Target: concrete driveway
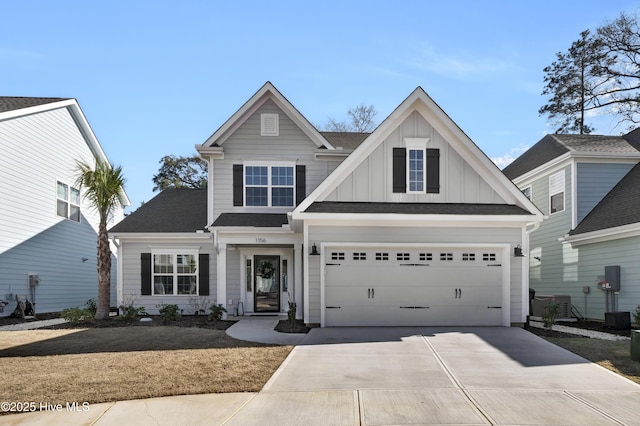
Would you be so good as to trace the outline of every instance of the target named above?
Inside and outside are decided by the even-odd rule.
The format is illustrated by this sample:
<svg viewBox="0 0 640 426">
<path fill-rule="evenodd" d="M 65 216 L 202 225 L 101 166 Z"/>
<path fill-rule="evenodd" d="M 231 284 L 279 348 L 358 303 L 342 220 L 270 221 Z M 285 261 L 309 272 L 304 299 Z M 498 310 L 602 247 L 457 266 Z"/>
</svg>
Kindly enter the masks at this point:
<svg viewBox="0 0 640 426">
<path fill-rule="evenodd" d="M 520 424 L 571 425 L 640 424 L 640 386 L 608 371 L 521 329 L 484 327 L 480 328 L 337 328 L 313 329 L 295 349 L 259 394 L 224 424 L 238 425 L 255 423 L 259 419 L 259 424 L 350 425 L 458 424 Z"/>
</svg>

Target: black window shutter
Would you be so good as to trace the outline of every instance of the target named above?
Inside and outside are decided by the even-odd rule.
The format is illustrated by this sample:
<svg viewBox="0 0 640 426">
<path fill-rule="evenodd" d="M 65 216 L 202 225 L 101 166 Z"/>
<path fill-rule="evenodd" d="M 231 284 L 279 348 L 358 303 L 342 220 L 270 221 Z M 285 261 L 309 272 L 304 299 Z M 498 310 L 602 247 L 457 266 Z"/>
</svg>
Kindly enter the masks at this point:
<svg viewBox="0 0 640 426">
<path fill-rule="evenodd" d="M 244 197 L 243 190 L 243 164 L 233 164 L 233 206 L 243 206 L 243 201 Z"/>
<path fill-rule="evenodd" d="M 152 268 L 151 253 L 141 253 L 140 257 L 141 261 L 141 295 L 151 295 Z"/>
<path fill-rule="evenodd" d="M 198 271 L 199 279 L 199 296 L 206 296 L 210 294 L 209 289 L 209 254 L 201 253 L 199 256 L 199 273 Z"/>
<path fill-rule="evenodd" d="M 306 165 L 296 165 L 296 205 L 298 205 L 303 201 L 306 196 Z"/>
<path fill-rule="evenodd" d="M 393 148 L 393 193 L 406 193 L 406 148 Z"/>
<path fill-rule="evenodd" d="M 426 156 L 426 178 L 427 182 L 426 191 L 428 193 L 440 193 L 439 174 L 439 149 L 427 149 Z"/>
</svg>

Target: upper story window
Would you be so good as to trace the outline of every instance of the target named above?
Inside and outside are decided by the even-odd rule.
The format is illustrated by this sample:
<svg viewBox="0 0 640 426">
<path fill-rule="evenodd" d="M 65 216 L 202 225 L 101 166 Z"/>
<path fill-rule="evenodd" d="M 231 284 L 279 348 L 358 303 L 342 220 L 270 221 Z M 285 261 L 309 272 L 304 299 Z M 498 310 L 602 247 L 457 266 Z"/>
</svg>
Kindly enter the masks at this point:
<svg viewBox="0 0 640 426">
<path fill-rule="evenodd" d="M 425 193 L 425 186 L 426 146 L 428 139 L 424 138 L 405 138 L 406 148 L 406 169 L 407 193 Z"/>
<path fill-rule="evenodd" d="M 273 113 L 265 113 L 260 115 L 261 119 L 261 136 L 279 136 L 279 114 Z"/>
<path fill-rule="evenodd" d="M 57 215 L 80 223 L 80 190 L 72 187 L 57 180 L 57 196 L 56 205 Z"/>
<path fill-rule="evenodd" d="M 550 176 L 549 179 L 549 198 L 550 214 L 561 212 L 565 210 L 565 171 L 563 170 L 559 172 Z"/>
<path fill-rule="evenodd" d="M 276 165 L 272 166 L 260 165 L 245 165 L 245 206 L 261 206 L 274 207 L 281 206 L 290 207 L 294 206 L 295 195 L 294 168 L 293 166 Z"/>
</svg>

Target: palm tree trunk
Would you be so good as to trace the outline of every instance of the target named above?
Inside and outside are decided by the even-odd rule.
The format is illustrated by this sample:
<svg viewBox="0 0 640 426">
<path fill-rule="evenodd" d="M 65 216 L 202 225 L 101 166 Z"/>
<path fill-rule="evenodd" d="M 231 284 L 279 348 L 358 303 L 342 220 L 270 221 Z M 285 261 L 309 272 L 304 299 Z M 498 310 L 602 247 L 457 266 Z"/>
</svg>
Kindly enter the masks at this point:
<svg viewBox="0 0 640 426">
<path fill-rule="evenodd" d="M 97 267 L 98 277 L 98 299 L 96 315 L 96 319 L 105 319 L 109 317 L 110 308 L 111 254 L 106 224 L 106 220 L 101 219 L 99 227 L 98 244 L 98 263 Z"/>
</svg>

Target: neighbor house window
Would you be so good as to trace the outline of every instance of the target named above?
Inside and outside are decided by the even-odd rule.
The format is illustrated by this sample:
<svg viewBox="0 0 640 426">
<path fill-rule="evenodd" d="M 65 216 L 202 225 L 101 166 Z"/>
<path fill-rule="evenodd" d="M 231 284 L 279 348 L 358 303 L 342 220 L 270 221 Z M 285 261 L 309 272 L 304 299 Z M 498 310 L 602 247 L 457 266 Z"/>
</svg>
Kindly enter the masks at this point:
<svg viewBox="0 0 640 426">
<path fill-rule="evenodd" d="M 57 183 L 57 203 L 56 207 L 57 211 L 57 215 L 80 223 L 80 190 L 59 181 Z"/>
<path fill-rule="evenodd" d="M 295 190 L 294 166 L 281 166 L 245 165 L 245 206 L 275 206 L 293 207 Z"/>
<path fill-rule="evenodd" d="M 549 192 L 550 214 L 564 211 L 565 207 L 565 174 L 564 170 L 563 170 L 549 177 Z"/>
<path fill-rule="evenodd" d="M 153 295 L 194 295 L 198 294 L 198 289 L 197 280 L 198 256 L 193 254 L 153 254 Z"/>
</svg>

